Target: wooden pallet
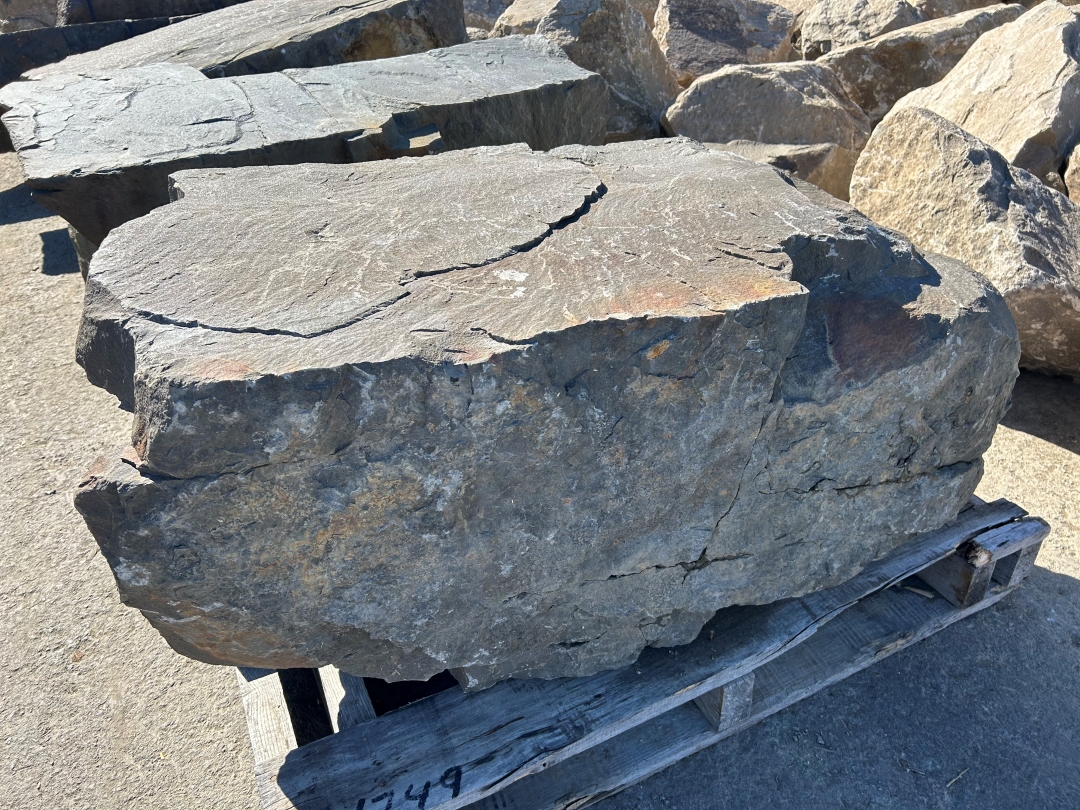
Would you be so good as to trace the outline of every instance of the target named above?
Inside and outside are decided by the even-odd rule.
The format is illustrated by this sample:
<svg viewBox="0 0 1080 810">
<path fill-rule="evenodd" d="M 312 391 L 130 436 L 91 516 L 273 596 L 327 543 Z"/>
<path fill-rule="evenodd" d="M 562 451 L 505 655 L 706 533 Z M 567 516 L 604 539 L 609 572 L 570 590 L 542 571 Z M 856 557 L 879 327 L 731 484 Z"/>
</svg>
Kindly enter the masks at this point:
<svg viewBox="0 0 1080 810">
<path fill-rule="evenodd" d="M 718 613 L 692 644 L 677 648 L 645 650 L 635 665 L 580 679 L 506 681 L 476 694 L 450 689 L 377 717 L 361 680 L 332 669 L 295 671 L 237 670 L 256 763 L 256 780 L 263 809 L 348 810 L 453 810 L 566 810 L 583 807 L 610 795 L 998 601 L 1027 576 L 1049 527 L 1006 500 L 988 504 L 976 499 L 951 525 L 917 537 L 839 587 L 763 606 L 729 608 Z M 317 705 L 288 705 L 289 680 L 301 672 L 322 684 Z M 298 747 L 297 739 L 316 739 Z"/>
</svg>

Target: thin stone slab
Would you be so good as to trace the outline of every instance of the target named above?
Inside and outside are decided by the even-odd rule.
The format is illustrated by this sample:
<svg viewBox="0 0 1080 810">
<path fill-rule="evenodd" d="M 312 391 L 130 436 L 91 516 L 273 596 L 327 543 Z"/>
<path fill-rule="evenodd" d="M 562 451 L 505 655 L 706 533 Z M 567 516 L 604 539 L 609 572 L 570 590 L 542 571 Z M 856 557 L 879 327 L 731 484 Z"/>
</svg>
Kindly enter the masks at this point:
<svg viewBox="0 0 1080 810">
<path fill-rule="evenodd" d="M 483 145 L 523 142 L 544 150 L 567 143 L 602 143 L 607 119 L 608 91 L 603 79 L 574 65 L 562 51 L 540 36 L 483 41 L 393 59 L 233 78 L 209 79 L 191 67 L 162 64 L 120 71 L 107 80 L 69 77 L 14 84 L 0 92 L 0 104 L 12 108 L 4 117 L 35 198 L 96 245 L 115 227 L 168 202 L 168 174 L 185 168 L 288 164 L 306 162 L 345 163 Z"/>
<path fill-rule="evenodd" d="M 332 663 L 350 674 L 422 679 L 450 667 L 472 688 L 510 677 L 576 676 L 632 662 L 643 647 L 687 643 L 722 605 L 768 602 L 838 583 L 914 534 L 941 525 L 967 501 L 1015 377 L 1019 349 L 1009 310 L 986 281 L 954 260 L 924 256 L 818 189 L 743 158 L 676 138 L 533 153 L 522 147 L 487 148 L 348 167 L 324 165 L 179 172 L 176 201 L 119 228 L 104 242 L 91 267 L 78 357 L 90 376 L 134 407 L 134 446 L 94 467 L 76 498 L 113 571 L 126 603 L 139 608 L 177 650 L 210 662 L 286 667 Z"/>
<path fill-rule="evenodd" d="M 849 97 L 865 111 L 872 124 L 877 124 L 892 108 L 900 98 L 917 89 L 931 85 L 945 78 L 975 42 L 985 33 L 1017 19 L 1026 10 L 1020 4 L 991 6 L 917 24 L 865 41 L 832 50 L 818 60 L 834 72 Z"/>
<path fill-rule="evenodd" d="M 250 0 L 60 0 L 56 3 L 59 26 L 126 20 L 137 20 L 160 17 L 179 17 L 207 13 Z"/>
<path fill-rule="evenodd" d="M 156 31 L 85 54 L 71 56 L 55 64 L 29 71 L 25 78 L 36 79 L 62 75 L 107 77 L 118 70 L 158 63 L 171 63 L 193 67 L 212 77 L 234 76 L 329 65 L 410 54 L 466 42 L 461 0 L 358 0 L 344 4 L 336 0 L 251 0 L 246 3 L 199 15 L 170 27 L 168 31 Z"/>
<path fill-rule="evenodd" d="M 1061 183 L 1060 173 L 1073 146 L 1080 140 L 1080 13 L 1051 0 L 1047 0 L 1014 21 L 980 37 L 942 81 L 908 94 L 897 103 L 896 108 L 925 108 L 951 121 L 1001 153 L 1010 162 L 1057 187 Z"/>
<path fill-rule="evenodd" d="M 1024 170 L 1010 165 L 1001 154 L 956 125 L 931 112 L 913 107 L 891 113 L 877 128 L 858 163 L 852 179 L 851 199 L 864 213 L 903 232 L 925 249 L 946 252 L 982 273 L 1001 291 L 1015 316 L 1023 352 L 1020 364 L 1035 370 L 1080 377 L 1080 207 Z"/>
</svg>

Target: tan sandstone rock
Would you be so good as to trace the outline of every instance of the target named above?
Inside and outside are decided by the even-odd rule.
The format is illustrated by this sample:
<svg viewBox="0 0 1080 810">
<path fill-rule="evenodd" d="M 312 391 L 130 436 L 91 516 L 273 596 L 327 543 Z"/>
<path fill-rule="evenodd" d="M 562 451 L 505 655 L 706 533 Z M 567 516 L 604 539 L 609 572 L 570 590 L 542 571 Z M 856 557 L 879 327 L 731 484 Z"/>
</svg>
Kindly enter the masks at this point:
<svg viewBox="0 0 1080 810">
<path fill-rule="evenodd" d="M 851 202 L 875 221 L 905 233 L 922 249 L 940 252 L 963 261 L 984 275 L 1001 291 L 1015 318 L 1021 341 L 1021 366 L 1052 373 L 1080 375 L 1080 208 L 1065 196 L 1047 187 L 1030 173 L 1010 165 L 1002 155 L 976 137 L 932 112 L 910 107 L 887 116 L 874 133 L 857 164 L 851 183 Z"/>
<path fill-rule="evenodd" d="M 774 144 L 809 144 L 832 143 L 857 154 L 865 144 L 870 132 L 870 123 L 863 111 L 847 97 L 835 76 L 828 68 L 810 61 L 781 64 L 729 66 L 699 79 L 681 94 L 665 115 L 665 127 L 672 134 L 684 135 L 703 142 L 722 143 L 737 140 L 748 140 Z"/>
<path fill-rule="evenodd" d="M 869 40 L 835 49 L 821 57 L 819 61 L 833 69 L 850 98 L 864 110 L 874 124 L 880 121 L 901 97 L 917 89 L 941 81 L 958 62 L 979 37 L 988 31 L 1015 20 L 1025 11 L 1023 5 L 1000 5 L 977 9 L 941 19 L 928 20 Z"/>
<path fill-rule="evenodd" d="M 726 143 L 710 143 L 705 145 L 711 149 L 732 152 L 758 162 L 765 163 L 815 185 L 839 199 L 848 200 L 849 183 L 858 155 L 833 143 L 803 145 L 791 144 L 768 144 L 745 140 L 737 140 Z"/>
<path fill-rule="evenodd" d="M 1049 0 L 1018 19 L 981 37 L 942 81 L 904 96 L 897 104 L 897 109 L 919 107 L 930 110 L 957 124 L 1001 153 L 1007 160 L 1045 180 L 1050 173 L 1057 174 L 1080 135 L 1080 17 L 1075 10 Z"/>
<path fill-rule="evenodd" d="M 751 64 L 786 61 L 791 51 L 791 35 L 795 22 L 795 15 L 782 6 L 763 0 L 660 0 L 656 14 L 654 34 L 669 64 L 675 72 L 680 84 L 686 86 L 699 77 L 729 64 Z"/>
<path fill-rule="evenodd" d="M 904 0 L 823 0 L 807 13 L 801 28 L 801 45 L 804 58 L 813 59 L 838 47 L 866 40 L 926 20 L 926 15 Z"/>
<path fill-rule="evenodd" d="M 7 33 L 55 26 L 57 21 L 57 5 L 56 0 L 1 0 L 0 5 L 0 33 Z"/>
</svg>

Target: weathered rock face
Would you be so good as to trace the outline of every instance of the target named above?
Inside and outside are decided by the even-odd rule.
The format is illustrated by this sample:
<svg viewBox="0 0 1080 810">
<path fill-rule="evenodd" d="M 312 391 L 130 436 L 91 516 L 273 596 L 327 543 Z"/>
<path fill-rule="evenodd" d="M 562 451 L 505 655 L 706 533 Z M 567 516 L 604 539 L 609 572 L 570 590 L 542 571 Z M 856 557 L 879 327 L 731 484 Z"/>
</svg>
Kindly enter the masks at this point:
<svg viewBox="0 0 1080 810">
<path fill-rule="evenodd" d="M 178 650 L 209 661 L 289 668 L 331 662 L 351 672 L 400 680 L 456 667 L 473 687 L 508 677 L 580 675 L 631 662 L 644 646 L 687 642 L 717 607 L 767 601 L 837 583 L 914 533 L 937 527 L 967 500 L 1016 373 L 1017 341 L 1010 315 L 996 290 L 955 260 L 919 257 L 901 237 L 878 229 L 849 207 L 766 166 L 681 139 L 537 152 L 506 146 L 346 167 L 321 165 L 184 172 L 175 177 L 178 200 L 120 228 L 104 242 L 91 267 L 78 357 L 92 379 L 134 404 L 134 449 L 93 470 L 76 501 L 112 566 L 126 602 L 140 609 Z"/>
<path fill-rule="evenodd" d="M 30 80 L 70 74 L 106 77 L 121 69 L 160 63 L 186 64 L 214 77 L 245 75 L 404 55 L 466 42 L 461 0 L 359 0 L 345 4 L 332 0 L 253 0 L 176 23 L 166 31 L 159 30 L 88 53 L 77 55 L 27 73 Z"/>
<path fill-rule="evenodd" d="M 858 155 L 870 134 L 870 125 L 865 113 L 847 97 L 835 76 L 828 68 L 815 63 L 793 63 L 750 66 L 729 66 L 699 79 L 683 92 L 665 114 L 665 127 L 670 133 L 684 135 L 703 142 L 722 143 L 737 140 L 748 140 L 779 144 L 833 143 Z"/>
<path fill-rule="evenodd" d="M 804 145 L 784 144 L 769 144 L 744 140 L 737 140 L 722 144 L 704 144 L 709 148 L 724 151 L 730 151 L 752 160 L 764 163 L 787 172 L 793 176 L 811 183 L 838 198 L 847 201 L 851 177 L 858 155 L 833 143 Z"/>
<path fill-rule="evenodd" d="M 979 37 L 988 31 L 1015 20 L 1025 11 L 1024 6 L 1013 4 L 973 10 L 947 18 L 930 20 L 859 43 L 835 49 L 821 57 L 819 61 L 832 69 L 849 97 L 865 111 L 873 124 L 878 123 L 900 98 L 916 89 L 934 84 L 944 78 Z"/>
<path fill-rule="evenodd" d="M 0 5 L 0 34 L 23 31 L 55 26 L 57 21 L 57 5 L 56 0 L 1 0 Z"/>
<path fill-rule="evenodd" d="M 1067 162 L 1066 168 L 1063 177 L 1063 182 L 1066 187 L 1066 192 L 1072 201 L 1076 202 L 1080 201 L 1080 150 L 1076 147 L 1074 147 Z"/>
<path fill-rule="evenodd" d="M 1072 9 L 1049 0 L 1010 23 L 982 36 L 942 81 L 909 94 L 896 103 L 897 109 L 917 107 L 929 109 L 963 128 L 1005 156 L 1008 161 L 1042 178 L 1060 172 L 1072 147 L 1080 137 L 1080 16 Z"/>
<path fill-rule="evenodd" d="M 465 24 L 470 27 L 478 28 L 489 32 L 500 16 L 508 8 L 509 3 L 504 0 L 464 0 L 464 10 Z"/>
<path fill-rule="evenodd" d="M 801 29 L 801 45 L 804 58 L 814 59 L 838 47 L 862 41 L 927 20 L 926 16 L 905 0 L 821 0 L 804 18 Z"/>
<path fill-rule="evenodd" d="M 923 249 L 945 252 L 963 261 L 986 276 L 1002 292 L 1016 320 L 1022 347 L 1021 364 L 1031 369 L 1080 376 L 1080 208 L 1023 170 L 1010 165 L 1001 154 L 955 125 L 928 111 L 911 108 L 888 115 L 876 130 L 855 169 L 850 198 L 866 215 L 904 232 Z"/>
<path fill-rule="evenodd" d="M 12 109 L 2 118 L 11 134 L 34 197 L 96 245 L 114 228 L 168 202 L 168 174 L 183 168 L 289 164 L 305 162 L 345 163 L 475 146 L 523 142 L 541 150 L 571 143 L 602 143 L 607 121 L 608 91 L 603 79 L 574 65 L 557 47 L 540 36 L 503 38 L 385 60 L 232 78 L 208 79 L 192 67 L 156 65 L 119 72 L 108 80 L 67 77 L 11 84 L 0 93 L 0 104 Z"/>
<path fill-rule="evenodd" d="M 694 80 L 729 64 L 750 64 L 785 61 L 791 51 L 791 35 L 796 16 L 783 7 L 763 0 L 660 0 L 655 19 L 654 34 L 667 61 L 682 86 L 688 85 Z"/>
<path fill-rule="evenodd" d="M 976 9 L 991 7 L 998 4 L 1001 0 L 912 0 L 911 5 L 925 16 L 927 20 L 937 19 L 960 14 Z M 1030 7 L 1043 0 L 1026 0 L 1022 5 Z"/>
<path fill-rule="evenodd" d="M 229 6 L 248 1 L 249 0 L 59 0 L 55 3 L 57 10 L 58 24 L 62 26 L 100 22 L 168 17 L 178 17 L 211 12 Z"/>
<path fill-rule="evenodd" d="M 574 63 L 603 77 L 609 84 L 612 100 L 607 139 L 613 141 L 651 137 L 661 134 L 660 118 L 664 110 L 675 98 L 680 88 L 642 14 L 627 0 L 520 0 L 509 7 L 492 30 L 491 37 L 534 31 L 560 46 Z"/>
</svg>

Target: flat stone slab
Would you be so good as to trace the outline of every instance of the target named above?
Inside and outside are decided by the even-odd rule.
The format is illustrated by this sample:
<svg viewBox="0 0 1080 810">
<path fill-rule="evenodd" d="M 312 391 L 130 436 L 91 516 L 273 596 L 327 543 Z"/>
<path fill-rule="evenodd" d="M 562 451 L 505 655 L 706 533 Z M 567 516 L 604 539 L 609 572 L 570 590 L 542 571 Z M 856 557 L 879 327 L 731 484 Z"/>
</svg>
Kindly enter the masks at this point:
<svg viewBox="0 0 1080 810">
<path fill-rule="evenodd" d="M 118 72 L 108 79 L 65 77 L 14 84 L 0 92 L 0 104 L 12 108 L 3 118 L 36 199 L 97 245 L 112 228 L 168 202 L 168 175 L 180 169 L 311 162 L 344 163 L 476 146 L 523 142 L 539 150 L 571 143 L 601 143 L 607 122 L 608 92 L 604 79 L 573 64 L 561 50 L 540 36 L 482 41 L 393 59 L 213 80 L 188 66 L 160 64 Z"/>
<path fill-rule="evenodd" d="M 208 13 L 250 0 L 57 0 L 58 24 L 62 26 L 100 22 L 143 19 L 159 17 L 177 17 Z"/>
<path fill-rule="evenodd" d="M 532 152 L 523 147 L 495 147 L 351 166 L 316 165 L 181 172 L 174 178 L 177 200 L 117 229 L 102 245 L 91 267 L 78 355 L 91 380 L 112 390 L 135 410 L 133 447 L 95 466 L 76 501 L 111 565 L 126 603 L 142 610 L 176 649 L 205 661 L 277 668 L 332 663 L 351 673 L 392 679 L 423 678 L 450 667 L 471 687 L 507 678 L 581 675 L 632 662 L 644 646 L 687 643 L 720 606 L 766 602 L 838 583 L 904 540 L 951 518 L 976 486 L 984 452 L 1009 398 L 1019 350 L 1012 318 L 996 290 L 957 261 L 917 255 L 908 244 L 824 193 L 761 164 L 678 139 Z"/>
<path fill-rule="evenodd" d="M 344 4 L 336 0 L 254 0 L 193 17 L 163 31 L 159 30 L 85 54 L 71 56 L 55 64 L 29 71 L 25 78 L 38 79 L 61 75 L 88 75 L 106 77 L 119 70 L 159 63 L 189 65 L 213 77 L 245 75 L 404 55 L 466 42 L 461 0 L 359 0 Z"/>
</svg>

